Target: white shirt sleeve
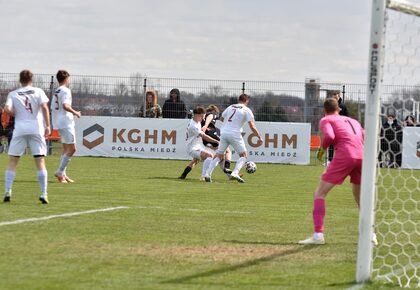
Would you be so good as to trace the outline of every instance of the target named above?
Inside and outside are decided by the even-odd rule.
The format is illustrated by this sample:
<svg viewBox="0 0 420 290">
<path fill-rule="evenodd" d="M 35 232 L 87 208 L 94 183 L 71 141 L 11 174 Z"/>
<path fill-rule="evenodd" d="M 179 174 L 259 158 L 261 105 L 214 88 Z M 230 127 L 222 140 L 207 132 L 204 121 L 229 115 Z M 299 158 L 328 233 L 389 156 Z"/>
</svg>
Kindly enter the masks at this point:
<svg viewBox="0 0 420 290">
<path fill-rule="evenodd" d="M 41 104 L 46 103 L 50 102 L 49 101 L 49 100 L 44 91 L 42 90 L 40 90 L 41 102 Z"/>
<path fill-rule="evenodd" d="M 72 97 L 71 92 L 69 89 L 67 89 L 63 91 L 62 98 L 61 97 L 62 104 L 67 104 L 71 105 L 72 101 Z"/>
<path fill-rule="evenodd" d="M 7 99 L 5 105 L 6 106 L 7 106 L 11 109 L 13 109 L 13 105 L 12 96 L 10 92 L 7 97 Z"/>
<path fill-rule="evenodd" d="M 192 132 L 192 136 L 199 136 L 201 131 L 201 130 L 198 126 L 194 126 L 190 129 L 193 129 L 191 130 Z"/>
<path fill-rule="evenodd" d="M 246 113 L 246 120 L 247 122 L 254 121 L 254 116 L 252 112 L 249 108 L 247 108 Z"/>
</svg>

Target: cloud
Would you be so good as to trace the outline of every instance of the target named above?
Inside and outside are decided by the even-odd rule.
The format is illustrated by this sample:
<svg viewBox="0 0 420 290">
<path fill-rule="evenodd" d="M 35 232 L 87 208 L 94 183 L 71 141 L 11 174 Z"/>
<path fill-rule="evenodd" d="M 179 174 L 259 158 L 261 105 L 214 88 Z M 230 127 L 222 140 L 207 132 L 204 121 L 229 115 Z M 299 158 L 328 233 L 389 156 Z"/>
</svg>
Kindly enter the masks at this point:
<svg viewBox="0 0 420 290">
<path fill-rule="evenodd" d="M 315 75 L 326 81 L 364 82 L 366 73 L 363 64 L 367 62 L 367 45 L 370 8 L 366 0 L 275 1 L 227 0 L 203 1 L 185 0 L 175 1 L 163 0 L 149 1 L 123 0 L 119 1 L 75 0 L 70 2 L 39 0 L 1 1 L 0 22 L 1 27 L 11 27 L 2 32 L 2 43 L 7 45 L 0 46 L 0 62 L 4 71 L 17 72 L 23 67 L 31 67 L 35 72 L 52 73 L 59 67 L 65 67 L 74 74 L 85 74 L 128 75 L 134 71 L 153 76 L 169 76 L 173 77 L 247 79 L 286 81 L 303 81 L 306 76 Z"/>
</svg>

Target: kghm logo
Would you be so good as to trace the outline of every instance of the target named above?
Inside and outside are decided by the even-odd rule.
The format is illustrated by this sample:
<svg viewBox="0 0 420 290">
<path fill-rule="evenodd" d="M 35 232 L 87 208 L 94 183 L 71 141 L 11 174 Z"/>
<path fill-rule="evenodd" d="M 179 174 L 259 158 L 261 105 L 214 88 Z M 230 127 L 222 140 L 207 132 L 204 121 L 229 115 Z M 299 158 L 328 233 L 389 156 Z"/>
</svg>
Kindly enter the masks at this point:
<svg viewBox="0 0 420 290">
<path fill-rule="evenodd" d="M 103 143 L 104 141 L 104 128 L 101 126 L 97 124 L 94 125 L 88 128 L 83 131 L 83 145 L 89 149 L 91 149 Z M 96 139 L 92 141 L 88 141 L 86 138 L 86 137 L 95 132 L 98 132 L 102 135 Z"/>
</svg>

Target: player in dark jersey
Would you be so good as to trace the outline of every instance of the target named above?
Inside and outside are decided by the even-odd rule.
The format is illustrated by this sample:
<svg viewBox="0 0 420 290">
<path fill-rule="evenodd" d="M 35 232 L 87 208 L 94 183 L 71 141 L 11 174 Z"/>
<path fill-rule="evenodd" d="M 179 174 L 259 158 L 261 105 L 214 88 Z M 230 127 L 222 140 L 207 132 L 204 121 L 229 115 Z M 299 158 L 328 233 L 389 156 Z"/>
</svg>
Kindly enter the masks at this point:
<svg viewBox="0 0 420 290">
<path fill-rule="evenodd" d="M 219 141 L 220 139 L 220 130 L 214 125 L 219 117 L 220 111 L 216 105 L 209 105 L 206 110 L 206 113 L 201 124 L 202 126 L 202 131 L 207 135 Z M 231 162 L 231 158 L 232 154 L 230 150 L 228 149 L 225 154 L 225 160 L 223 170 L 228 176 L 231 172 L 230 168 Z M 196 164 L 198 164 L 199 160 L 193 159 L 186 167 L 181 175 L 178 179 L 185 179 L 186 177 Z M 203 140 L 203 144 L 208 147 L 212 149 L 216 149 L 218 145 L 217 143 L 213 143 Z"/>
</svg>

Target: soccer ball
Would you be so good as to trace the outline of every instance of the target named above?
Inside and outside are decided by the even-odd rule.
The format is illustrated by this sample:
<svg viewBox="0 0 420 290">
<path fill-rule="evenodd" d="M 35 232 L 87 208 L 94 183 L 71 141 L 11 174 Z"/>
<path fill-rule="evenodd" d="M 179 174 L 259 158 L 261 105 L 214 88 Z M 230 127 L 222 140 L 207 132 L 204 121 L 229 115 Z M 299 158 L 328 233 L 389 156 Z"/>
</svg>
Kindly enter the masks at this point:
<svg viewBox="0 0 420 290">
<path fill-rule="evenodd" d="M 251 161 L 247 161 L 245 164 L 245 168 L 246 172 L 250 174 L 254 173 L 257 169 L 257 167 L 255 163 Z"/>
</svg>

